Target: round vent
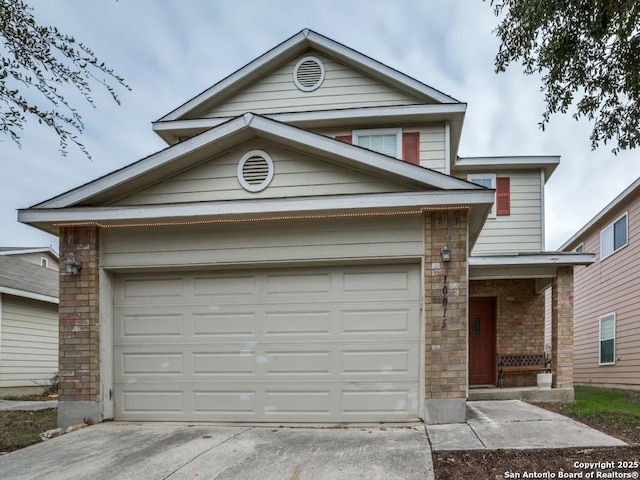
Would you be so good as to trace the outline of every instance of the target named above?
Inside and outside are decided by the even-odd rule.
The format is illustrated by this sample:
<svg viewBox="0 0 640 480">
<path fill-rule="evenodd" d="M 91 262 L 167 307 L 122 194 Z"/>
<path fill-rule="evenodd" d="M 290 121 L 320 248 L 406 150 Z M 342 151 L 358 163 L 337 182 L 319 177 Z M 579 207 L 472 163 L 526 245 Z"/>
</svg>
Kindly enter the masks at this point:
<svg viewBox="0 0 640 480">
<path fill-rule="evenodd" d="M 274 174 L 274 165 L 272 160 L 268 154 L 263 151 L 255 150 L 247 153 L 243 156 L 238 165 L 237 173 L 238 181 L 245 190 L 252 192 L 258 192 L 264 190 L 270 183 Z"/>
<path fill-rule="evenodd" d="M 307 92 L 313 91 L 320 87 L 324 79 L 325 75 L 324 67 L 321 61 L 315 57 L 310 56 L 301 59 L 296 65 L 294 69 L 293 76 L 294 82 L 298 89 Z"/>
</svg>

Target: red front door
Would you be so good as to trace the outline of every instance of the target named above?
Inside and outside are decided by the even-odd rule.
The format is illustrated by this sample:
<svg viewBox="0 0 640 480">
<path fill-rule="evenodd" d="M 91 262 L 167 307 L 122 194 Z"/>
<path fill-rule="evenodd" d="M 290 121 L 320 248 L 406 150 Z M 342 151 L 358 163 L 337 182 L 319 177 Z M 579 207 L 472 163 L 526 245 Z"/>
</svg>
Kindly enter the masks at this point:
<svg viewBox="0 0 640 480">
<path fill-rule="evenodd" d="M 469 385 L 495 385 L 496 357 L 495 345 L 496 341 L 496 303 L 495 298 L 481 297 L 470 297 L 469 302 Z"/>
</svg>

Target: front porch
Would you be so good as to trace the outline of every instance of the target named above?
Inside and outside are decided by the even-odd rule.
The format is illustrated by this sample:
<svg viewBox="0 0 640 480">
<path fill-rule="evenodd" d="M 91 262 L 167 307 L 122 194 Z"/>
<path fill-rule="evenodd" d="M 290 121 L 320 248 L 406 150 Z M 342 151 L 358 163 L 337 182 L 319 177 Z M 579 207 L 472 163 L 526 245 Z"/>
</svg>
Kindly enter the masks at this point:
<svg viewBox="0 0 640 480">
<path fill-rule="evenodd" d="M 499 255 L 479 257 L 470 256 L 469 307 L 468 315 L 469 363 L 469 400 L 520 400 L 530 402 L 565 402 L 573 400 L 573 265 L 589 263 L 593 260 L 582 255 L 561 255 L 542 253 L 534 255 Z M 507 354 L 551 359 L 551 365 L 527 365 L 520 369 L 514 368 L 505 369 L 500 386 L 506 388 L 498 388 L 498 356 Z M 553 377 L 552 389 L 538 389 L 535 375 L 550 367 Z"/>
<path fill-rule="evenodd" d="M 540 389 L 536 386 L 503 388 L 499 388 L 492 386 L 472 386 L 469 390 L 468 401 L 475 401 L 500 400 L 518 400 L 526 402 L 555 402 L 562 403 L 569 402 L 574 400 L 574 388 L 562 388 Z"/>
</svg>

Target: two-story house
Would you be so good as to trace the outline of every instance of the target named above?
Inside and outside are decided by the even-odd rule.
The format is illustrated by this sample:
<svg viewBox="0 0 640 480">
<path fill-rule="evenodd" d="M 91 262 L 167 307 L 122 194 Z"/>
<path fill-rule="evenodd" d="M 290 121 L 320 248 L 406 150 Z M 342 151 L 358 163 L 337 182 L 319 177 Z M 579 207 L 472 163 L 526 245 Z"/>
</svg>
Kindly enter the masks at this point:
<svg viewBox="0 0 640 480">
<path fill-rule="evenodd" d="M 156 121 L 152 126 L 169 147 L 99 179 L 19 212 L 19 221 L 58 235 L 65 271 L 61 276 L 61 339 L 59 424 L 64 425 L 83 419 L 299 422 L 408 421 L 422 418 L 431 423 L 464 421 L 470 385 L 496 385 L 496 353 L 544 349 L 544 304 L 541 292 L 551 284 L 554 292 L 554 366 L 556 391 L 572 397 L 572 266 L 591 261 L 590 254 L 544 254 L 544 184 L 560 161 L 555 157 L 458 158 L 466 104 L 322 35 L 305 29 Z"/>
<path fill-rule="evenodd" d="M 10 247 L 0 247 L 0 397 L 36 393 L 41 393 L 45 386 L 49 386 L 58 369 L 58 254 L 50 248 Z"/>
<path fill-rule="evenodd" d="M 640 206 L 640 179 L 637 179 L 565 243 L 559 250 L 571 252 L 595 252 L 596 262 L 588 267 L 575 267 L 575 321 L 575 383 L 630 388 L 640 387 L 640 339 L 636 336 L 640 311 L 638 296 L 640 289 L 640 257 L 638 237 Z"/>
</svg>

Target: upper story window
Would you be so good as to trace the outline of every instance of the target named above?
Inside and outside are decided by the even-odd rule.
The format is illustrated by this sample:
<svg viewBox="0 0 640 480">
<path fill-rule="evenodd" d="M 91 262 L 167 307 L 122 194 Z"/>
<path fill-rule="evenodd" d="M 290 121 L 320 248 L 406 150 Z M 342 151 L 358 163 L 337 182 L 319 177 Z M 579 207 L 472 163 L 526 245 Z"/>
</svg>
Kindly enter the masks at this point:
<svg viewBox="0 0 640 480">
<path fill-rule="evenodd" d="M 397 158 L 401 158 L 402 146 L 402 129 L 380 129 L 378 130 L 353 130 L 353 143 L 364 148 L 380 153 Z"/>
<path fill-rule="evenodd" d="M 584 243 L 582 243 L 576 247 L 574 251 L 576 253 L 583 253 L 584 251 Z"/>
<path fill-rule="evenodd" d="M 361 147 L 383 154 L 400 159 L 408 163 L 416 165 L 420 165 L 420 132 L 404 132 L 400 128 L 380 129 L 354 130 L 351 135 L 339 135 L 334 138 L 346 143 L 352 143 Z"/>
<path fill-rule="evenodd" d="M 617 219 L 601 231 L 600 236 L 600 256 L 601 260 L 606 258 L 625 246 L 628 244 L 628 233 L 627 229 L 628 221 L 628 213 L 625 212 L 622 216 Z"/>
<path fill-rule="evenodd" d="M 599 335 L 599 365 L 611 365 L 615 364 L 615 323 L 616 317 L 615 312 L 607 315 L 600 317 Z"/>
<path fill-rule="evenodd" d="M 40 263 L 42 267 L 48 268 L 49 264 L 48 258 L 42 257 L 41 256 Z"/>
<path fill-rule="evenodd" d="M 471 174 L 467 176 L 467 180 L 487 188 L 496 189 L 496 174 Z M 488 218 L 496 218 L 496 202 L 495 199 Z"/>
<path fill-rule="evenodd" d="M 496 216 L 510 215 L 510 177 L 497 177 L 496 174 L 486 173 L 480 174 L 471 174 L 467 175 L 467 180 L 487 188 L 491 188 L 496 190 L 494 199 L 494 203 L 489 214 L 488 218 L 496 218 Z"/>
</svg>

